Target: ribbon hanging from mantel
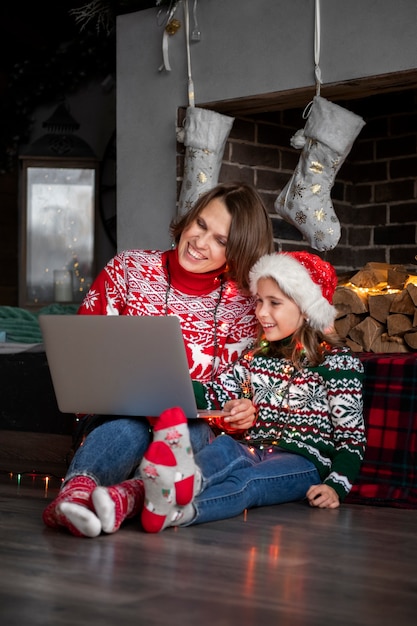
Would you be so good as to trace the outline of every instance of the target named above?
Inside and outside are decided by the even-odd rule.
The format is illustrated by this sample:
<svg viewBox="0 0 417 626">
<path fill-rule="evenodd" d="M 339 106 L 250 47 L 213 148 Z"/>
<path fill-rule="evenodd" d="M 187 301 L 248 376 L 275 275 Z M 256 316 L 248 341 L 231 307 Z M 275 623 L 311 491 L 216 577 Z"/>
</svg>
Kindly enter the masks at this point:
<svg viewBox="0 0 417 626">
<path fill-rule="evenodd" d="M 314 49 L 314 61 L 315 71 L 316 91 L 316 95 L 320 97 L 320 91 L 322 82 L 321 78 L 320 61 L 321 32 L 320 5 L 320 0 L 315 0 L 315 26 Z"/>
<path fill-rule="evenodd" d="M 157 19 L 158 25 L 163 25 L 164 27 L 162 41 L 162 53 L 163 61 L 157 70 L 161 72 L 162 70 L 171 71 L 171 67 L 169 59 L 169 40 L 181 28 L 181 21 L 175 17 L 176 12 L 179 4 L 181 4 L 181 0 L 171 0 L 163 20 L 160 19 L 163 14 L 162 9 L 158 10 Z M 194 0 L 193 5 L 193 29 L 190 37 L 189 32 L 189 19 L 188 0 L 186 2 L 187 5 L 184 9 L 184 17 L 186 22 L 187 38 L 187 42 L 191 38 L 192 41 L 199 41 L 201 37 L 197 17 L 197 12 L 198 0 Z"/>
<path fill-rule="evenodd" d="M 180 21 L 174 17 L 179 3 L 178 0 L 172 0 L 170 3 L 163 20 L 161 20 L 163 13 L 162 9 L 159 10 L 157 14 L 157 19 L 158 25 L 163 25 L 162 48 L 162 53 L 163 61 L 157 70 L 160 72 L 164 70 L 171 72 L 171 68 L 169 58 L 169 39 L 180 29 L 181 25 Z"/>
<path fill-rule="evenodd" d="M 192 76 L 191 63 L 190 37 L 189 26 L 189 13 L 188 0 L 184 0 L 184 13 L 185 33 L 186 41 L 187 63 L 188 85 L 188 96 L 189 106 L 194 106 L 195 102 L 195 98 L 194 85 Z M 196 0 L 194 0 L 194 5 L 196 6 Z"/>
<path fill-rule="evenodd" d="M 320 42 L 321 35 L 320 0 L 315 0 L 314 68 L 316 88 L 316 95 L 303 111 L 302 117 L 307 120 L 305 128 L 297 131 L 290 141 L 292 147 L 303 150 L 294 173 L 277 198 L 274 205 L 277 213 L 300 231 L 312 248 L 321 251 L 332 250 L 337 244 L 341 235 L 340 223 L 334 211 L 330 195 L 336 175 L 350 151 L 357 136 L 365 123 L 361 117 L 321 97 Z"/>
</svg>

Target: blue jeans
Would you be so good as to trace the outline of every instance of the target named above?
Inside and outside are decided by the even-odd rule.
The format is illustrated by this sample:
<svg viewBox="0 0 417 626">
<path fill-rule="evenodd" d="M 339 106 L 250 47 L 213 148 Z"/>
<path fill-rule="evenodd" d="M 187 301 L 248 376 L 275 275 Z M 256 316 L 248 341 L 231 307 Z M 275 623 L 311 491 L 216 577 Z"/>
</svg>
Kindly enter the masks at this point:
<svg viewBox="0 0 417 626">
<path fill-rule="evenodd" d="M 223 519 L 239 515 L 247 508 L 272 505 L 304 499 L 309 486 L 322 482 L 314 464 L 302 456 L 284 451 L 277 447 L 265 449 L 250 448 L 227 435 L 221 435 L 195 455 L 195 461 L 202 474 L 202 492 L 192 501 L 197 514 L 189 524 L 195 524 Z"/>
<path fill-rule="evenodd" d="M 91 477 L 100 485 L 107 486 L 119 483 L 133 476 L 140 463 L 144 454 L 152 440 L 152 430 L 146 418 L 138 417 L 133 418 L 117 416 L 112 416 L 107 419 L 88 434 L 84 442 L 77 450 L 70 464 L 65 478 L 65 482 L 77 475 L 85 475 Z M 190 438 L 194 453 L 198 452 L 214 438 L 214 434 L 206 421 L 197 419 L 188 421 Z"/>
</svg>

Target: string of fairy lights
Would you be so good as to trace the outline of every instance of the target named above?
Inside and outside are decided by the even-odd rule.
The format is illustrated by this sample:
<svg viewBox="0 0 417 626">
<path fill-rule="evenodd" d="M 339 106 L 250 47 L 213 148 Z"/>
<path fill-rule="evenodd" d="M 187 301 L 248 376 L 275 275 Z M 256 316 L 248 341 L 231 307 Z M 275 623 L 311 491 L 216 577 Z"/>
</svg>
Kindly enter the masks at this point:
<svg viewBox="0 0 417 626">
<path fill-rule="evenodd" d="M 34 470 L 30 471 L 11 471 L 8 470 L 0 472 L 0 476 L 3 476 L 9 484 L 16 488 L 17 494 L 24 489 L 32 488 L 38 490 L 42 487 L 44 498 L 49 498 L 49 493 L 52 489 L 55 492 L 59 490 L 64 478 L 52 473 L 45 473 Z"/>
</svg>

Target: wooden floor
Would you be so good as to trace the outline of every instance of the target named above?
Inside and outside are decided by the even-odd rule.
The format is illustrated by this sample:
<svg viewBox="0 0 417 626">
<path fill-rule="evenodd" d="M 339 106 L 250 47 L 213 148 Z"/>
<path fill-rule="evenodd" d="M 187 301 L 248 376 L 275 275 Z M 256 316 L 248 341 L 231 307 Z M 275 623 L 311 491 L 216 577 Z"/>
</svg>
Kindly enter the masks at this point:
<svg viewBox="0 0 417 626">
<path fill-rule="evenodd" d="M 116 534 L 92 539 L 81 539 L 44 527 L 40 518 L 43 508 L 56 493 L 60 483 L 58 478 L 28 473 L 19 475 L 0 472 L 0 622 L 6 626 L 107 626 L 207 626 L 238 626 L 383 625 L 414 626 L 417 622 L 417 511 L 347 505 L 333 511 L 314 510 L 303 504 L 291 504 L 252 510 L 238 518 L 182 529 L 168 529 L 157 535 L 145 534 L 133 520 Z"/>
</svg>

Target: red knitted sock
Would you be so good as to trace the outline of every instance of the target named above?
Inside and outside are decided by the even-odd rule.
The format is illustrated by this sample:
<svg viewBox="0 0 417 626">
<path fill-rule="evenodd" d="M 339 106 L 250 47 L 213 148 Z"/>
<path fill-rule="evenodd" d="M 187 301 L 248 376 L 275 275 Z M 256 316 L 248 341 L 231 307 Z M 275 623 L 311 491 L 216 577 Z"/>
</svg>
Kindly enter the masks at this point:
<svg viewBox="0 0 417 626">
<path fill-rule="evenodd" d="M 134 517 L 141 511 L 144 501 L 144 488 L 143 481 L 138 479 L 129 479 L 117 485 L 106 487 L 99 486 L 93 492 L 92 499 L 96 513 L 101 522 L 102 530 L 107 533 L 113 533 L 117 531 L 125 519 Z"/>
<path fill-rule="evenodd" d="M 44 510 L 42 516 L 44 523 L 51 528 L 64 527 L 76 536 L 83 537 L 94 537 L 100 534 L 101 530 L 101 524 L 94 512 L 91 495 L 96 486 L 96 482 L 92 479 L 86 476 L 76 476 L 68 481 L 61 489 L 57 496 Z"/>
<path fill-rule="evenodd" d="M 165 443 L 161 441 L 154 441 L 150 445 L 143 458 L 140 465 L 140 472 L 144 483 L 145 493 L 145 501 L 141 516 L 141 520 L 144 530 L 150 533 L 155 533 L 161 531 L 171 523 L 172 519 L 176 515 L 175 486 L 174 482 L 176 470 L 176 463 L 175 458 L 169 446 Z"/>
<path fill-rule="evenodd" d="M 169 446 L 173 453 L 177 464 L 177 473 L 175 479 L 176 501 L 178 505 L 183 506 L 188 504 L 192 501 L 194 493 L 194 479 L 195 469 L 194 458 L 189 435 L 188 422 L 181 408 L 176 407 L 167 410 L 162 413 L 157 420 L 154 426 L 154 441 L 163 441 Z"/>
</svg>

